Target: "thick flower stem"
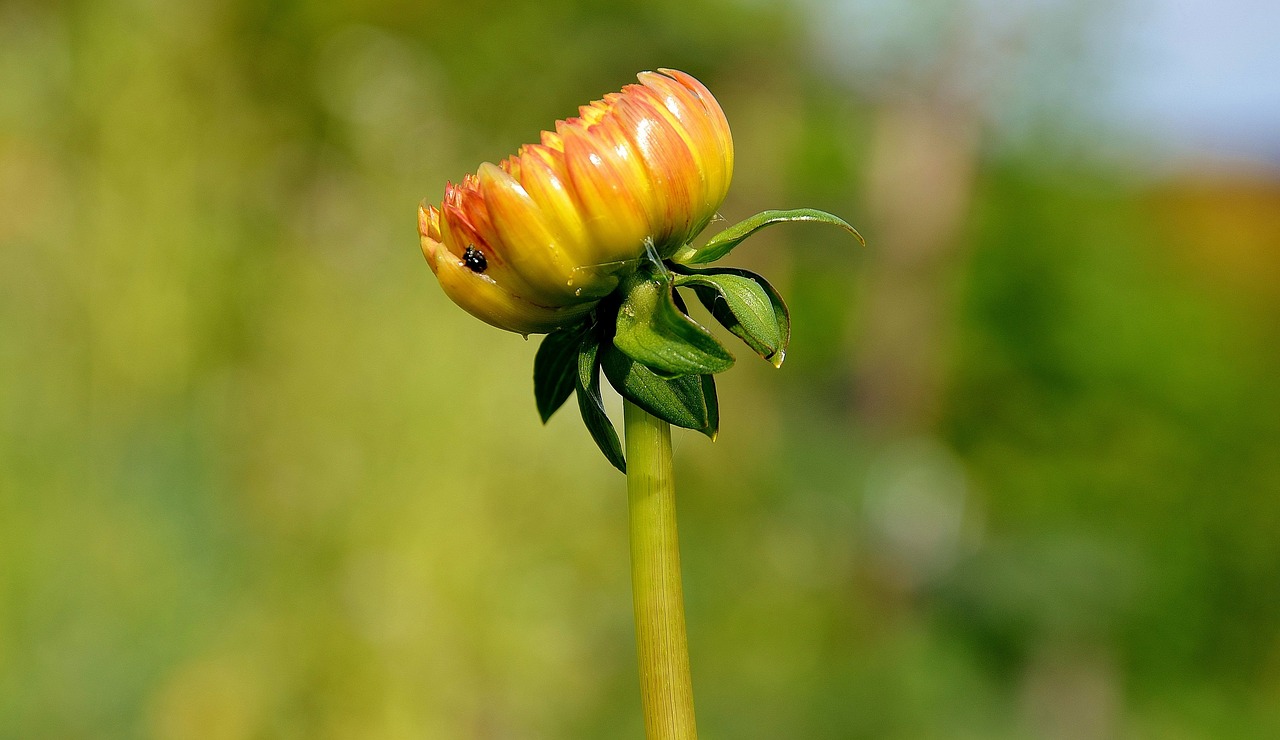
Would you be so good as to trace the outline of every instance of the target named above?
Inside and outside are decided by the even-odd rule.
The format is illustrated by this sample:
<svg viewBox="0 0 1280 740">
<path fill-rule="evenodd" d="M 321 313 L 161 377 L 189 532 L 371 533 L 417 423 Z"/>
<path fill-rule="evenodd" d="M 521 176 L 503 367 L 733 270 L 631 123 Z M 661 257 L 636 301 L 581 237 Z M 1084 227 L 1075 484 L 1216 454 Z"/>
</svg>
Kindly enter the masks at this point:
<svg viewBox="0 0 1280 740">
<path fill-rule="evenodd" d="M 694 740 L 696 731 L 681 579 L 672 468 L 670 426 L 625 399 L 624 405 L 633 595 L 642 698 L 647 740 Z"/>
</svg>

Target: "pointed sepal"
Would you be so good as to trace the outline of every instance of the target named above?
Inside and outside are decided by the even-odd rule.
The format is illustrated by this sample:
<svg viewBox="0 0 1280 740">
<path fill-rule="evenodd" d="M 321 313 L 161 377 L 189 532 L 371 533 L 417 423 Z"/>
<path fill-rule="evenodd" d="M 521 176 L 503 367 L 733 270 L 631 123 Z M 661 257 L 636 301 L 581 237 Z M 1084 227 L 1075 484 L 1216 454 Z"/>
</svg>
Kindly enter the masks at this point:
<svg viewBox="0 0 1280 740">
<path fill-rule="evenodd" d="M 709 436 L 714 435 L 702 376 L 688 375 L 666 378 L 660 376 L 615 348 L 610 346 L 602 348 L 601 366 L 606 378 L 621 395 L 655 416 L 675 426 L 700 431 Z"/>
<path fill-rule="evenodd" d="M 637 271 L 625 281 L 622 287 L 622 302 L 618 310 L 614 343 L 619 350 L 656 373 L 670 377 L 723 372 L 733 365 L 734 358 L 708 331 L 678 308 L 673 297 L 672 275 L 659 263 Z"/>
<path fill-rule="evenodd" d="M 708 423 L 706 427 L 700 430 L 714 442 L 718 435 L 720 419 L 717 393 L 714 376 L 710 374 L 700 376 L 703 393 L 703 397 L 706 403 Z"/>
<path fill-rule="evenodd" d="M 705 264 L 713 262 L 725 256 L 744 240 L 761 229 L 778 223 L 813 222 L 835 225 L 847 231 L 865 245 L 865 241 L 855 228 L 842 219 L 829 213 L 815 209 L 803 208 L 788 210 L 770 210 L 764 211 L 727 228 L 714 236 L 704 245 L 696 248 L 687 245 L 678 250 L 671 258 L 676 262 L 682 264 Z"/>
<path fill-rule="evenodd" d="M 790 339 L 790 323 L 788 310 L 780 294 L 760 275 L 744 270 L 732 268 L 714 268 L 703 270 L 678 267 L 674 282 L 677 287 L 691 287 L 702 303 L 718 321 L 765 359 L 780 368 Z"/>
<path fill-rule="evenodd" d="M 551 416 L 559 409 L 573 392 L 577 383 L 578 371 L 577 364 L 580 345 L 588 326 L 583 324 L 552 332 L 543 339 L 535 356 L 533 373 L 535 401 L 542 422 L 546 424 Z"/>
<path fill-rule="evenodd" d="M 579 346 L 575 387 L 580 411 L 585 425 L 599 448 L 611 464 L 621 472 L 626 473 L 625 457 L 618 435 L 604 409 L 599 382 L 599 358 L 600 342 L 594 332 L 588 332 L 583 338 Z"/>
</svg>

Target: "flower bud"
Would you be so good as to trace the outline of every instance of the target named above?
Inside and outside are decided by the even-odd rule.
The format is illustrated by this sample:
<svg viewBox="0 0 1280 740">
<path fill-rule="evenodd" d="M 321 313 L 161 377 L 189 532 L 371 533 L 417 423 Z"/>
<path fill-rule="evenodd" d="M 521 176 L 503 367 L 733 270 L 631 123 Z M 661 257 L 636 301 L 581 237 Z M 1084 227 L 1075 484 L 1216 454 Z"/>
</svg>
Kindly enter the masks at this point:
<svg viewBox="0 0 1280 740">
<path fill-rule="evenodd" d="M 577 321 L 617 287 L 620 280 L 635 269 L 649 248 L 665 259 L 703 230 L 723 201 L 733 173 L 733 147 L 728 124 L 718 103 L 701 83 L 681 71 L 663 70 L 638 74 L 638 82 L 579 109 L 579 116 L 556 122 L 555 132 L 543 132 L 540 143 L 527 145 L 499 165 L 486 163 L 459 184 L 448 183 L 439 208 L 425 203 L 418 209 L 422 251 L 447 295 L 468 312 L 494 326 L 523 334 L 549 332 Z"/>
</svg>

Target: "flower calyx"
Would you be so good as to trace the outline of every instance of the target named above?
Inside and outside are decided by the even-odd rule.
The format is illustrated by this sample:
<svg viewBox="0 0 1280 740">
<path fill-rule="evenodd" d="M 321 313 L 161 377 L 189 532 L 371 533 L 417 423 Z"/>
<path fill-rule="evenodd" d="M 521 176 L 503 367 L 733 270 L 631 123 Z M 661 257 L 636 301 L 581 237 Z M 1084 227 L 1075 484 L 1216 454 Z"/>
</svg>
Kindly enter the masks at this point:
<svg viewBox="0 0 1280 740">
<path fill-rule="evenodd" d="M 714 376 L 734 365 L 734 357 L 708 329 L 691 316 L 681 291 L 691 292 L 721 326 L 743 341 L 755 354 L 781 368 L 791 336 L 790 316 L 783 297 L 764 277 L 743 269 L 728 267 L 693 267 L 719 259 L 761 228 L 779 223 L 816 222 L 837 225 L 863 240 L 854 228 L 837 217 L 811 208 L 788 211 L 765 211 L 722 231 L 701 247 L 681 246 L 666 260 L 651 252 L 636 269 L 621 278 L 616 291 L 599 302 L 587 317 L 549 333 L 540 346 L 534 362 L 534 387 L 536 406 L 544 423 L 575 393 L 586 428 L 609 462 L 624 473 L 627 468 L 618 435 L 603 408 L 600 373 L 620 395 L 671 425 L 698 431 L 715 440 L 719 430 L 719 412 Z"/>
</svg>

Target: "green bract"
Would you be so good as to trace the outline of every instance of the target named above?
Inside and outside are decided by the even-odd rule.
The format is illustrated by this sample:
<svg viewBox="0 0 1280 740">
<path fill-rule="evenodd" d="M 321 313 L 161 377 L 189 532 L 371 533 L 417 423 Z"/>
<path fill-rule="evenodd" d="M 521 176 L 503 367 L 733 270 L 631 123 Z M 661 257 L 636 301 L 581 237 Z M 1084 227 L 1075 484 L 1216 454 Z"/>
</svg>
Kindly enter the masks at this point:
<svg viewBox="0 0 1280 740">
<path fill-rule="evenodd" d="M 713 334 L 690 316 L 679 290 L 691 290 L 715 320 L 743 341 L 749 348 L 778 368 L 783 363 L 791 332 L 789 313 L 781 296 L 764 277 L 738 268 L 694 268 L 720 259 L 758 230 L 774 224 L 811 221 L 839 226 L 863 241 L 856 229 L 834 215 L 812 209 L 765 211 L 728 228 L 696 248 L 686 244 L 664 261 L 653 253 L 582 321 L 546 335 L 533 363 L 536 406 L 544 423 L 576 391 L 581 416 L 593 439 L 610 463 L 625 473 L 626 464 L 617 433 L 604 410 L 600 388 L 600 372 L 621 395 L 649 413 L 673 425 L 698 431 L 714 439 L 718 432 L 719 414 L 713 375 L 731 367 L 735 359 Z"/>
</svg>

